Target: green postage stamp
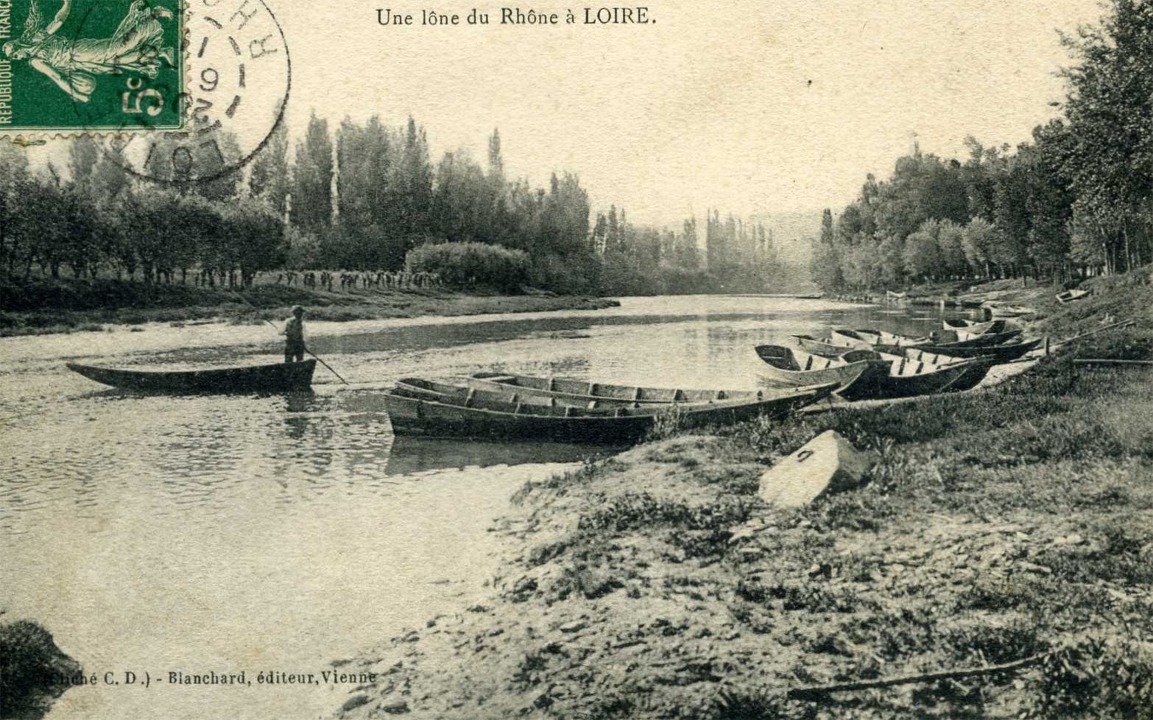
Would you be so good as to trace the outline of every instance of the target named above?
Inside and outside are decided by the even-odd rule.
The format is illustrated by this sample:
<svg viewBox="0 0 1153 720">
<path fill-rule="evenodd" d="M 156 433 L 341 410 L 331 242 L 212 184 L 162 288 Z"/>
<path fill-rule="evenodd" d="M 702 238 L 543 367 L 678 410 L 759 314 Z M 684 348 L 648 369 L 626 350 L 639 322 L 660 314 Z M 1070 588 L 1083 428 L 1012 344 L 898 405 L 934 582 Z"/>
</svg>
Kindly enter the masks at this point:
<svg viewBox="0 0 1153 720">
<path fill-rule="evenodd" d="M 181 106 L 184 29 L 183 0 L 0 0 L 0 132 L 122 132 L 137 129 L 180 129 L 182 122 Z"/>
</svg>

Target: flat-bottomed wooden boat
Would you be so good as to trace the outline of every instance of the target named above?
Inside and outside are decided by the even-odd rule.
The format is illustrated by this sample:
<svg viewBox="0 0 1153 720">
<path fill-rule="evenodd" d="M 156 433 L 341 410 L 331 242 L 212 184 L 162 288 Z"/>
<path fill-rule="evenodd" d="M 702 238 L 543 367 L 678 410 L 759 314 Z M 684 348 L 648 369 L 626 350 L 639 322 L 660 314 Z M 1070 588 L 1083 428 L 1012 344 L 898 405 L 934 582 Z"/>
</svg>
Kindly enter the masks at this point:
<svg viewBox="0 0 1153 720">
<path fill-rule="evenodd" d="M 994 345 L 965 345 L 957 343 L 947 344 L 929 344 L 918 346 L 912 350 L 933 354 L 968 359 L 986 356 L 993 357 L 997 363 L 1009 362 L 1020 358 L 1040 345 L 1041 339 L 1029 341 L 1023 341 L 1018 338 L 1006 343 Z"/>
<path fill-rule="evenodd" d="M 878 397 L 881 390 L 881 384 L 889 374 L 890 363 L 874 354 L 850 359 L 844 356 L 832 357 L 811 354 L 800 350 L 777 345 L 759 345 L 754 349 L 764 364 L 762 376 L 774 384 L 793 386 L 802 386 L 820 383 L 836 383 L 838 387 L 835 394 L 847 400 Z"/>
<path fill-rule="evenodd" d="M 385 397 L 385 403 L 395 434 L 484 438 L 534 438 L 568 442 L 633 442 L 640 439 L 664 416 L 685 427 L 739 422 L 762 416 L 782 417 L 795 410 L 827 397 L 836 386 L 830 385 L 754 393 L 752 397 L 693 403 L 655 403 L 632 407 L 579 407 L 576 402 L 568 404 L 557 398 L 513 399 L 513 394 L 490 393 L 462 386 L 450 391 L 416 378 L 401 380 Z"/>
<path fill-rule="evenodd" d="M 616 401 L 639 404 L 708 402 L 749 396 L 754 393 L 745 391 L 660 388 L 611 384 L 569 378 L 529 376 L 494 372 L 480 372 L 472 375 L 463 382 L 470 387 L 546 397 L 571 398 L 586 401 Z"/>
<path fill-rule="evenodd" d="M 1066 304 L 1086 297 L 1091 294 L 1091 290 L 1073 289 L 1057 294 L 1056 298 L 1060 304 Z"/>
<path fill-rule="evenodd" d="M 69 369 L 94 381 L 118 388 L 139 391 L 165 393 L 267 393 L 309 390 L 317 361 L 311 359 L 302 362 L 197 370 L 166 371 L 162 370 L 135 370 L 98 367 L 68 362 Z"/>
</svg>

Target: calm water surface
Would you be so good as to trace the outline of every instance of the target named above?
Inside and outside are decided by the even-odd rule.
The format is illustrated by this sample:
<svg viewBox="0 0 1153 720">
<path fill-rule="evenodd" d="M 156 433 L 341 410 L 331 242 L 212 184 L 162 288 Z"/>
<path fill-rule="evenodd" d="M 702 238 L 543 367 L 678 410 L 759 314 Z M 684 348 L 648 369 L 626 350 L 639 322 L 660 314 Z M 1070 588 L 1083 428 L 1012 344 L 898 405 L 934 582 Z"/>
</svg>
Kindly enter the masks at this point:
<svg viewBox="0 0 1153 720">
<path fill-rule="evenodd" d="M 268 327 L 213 324 L 0 340 L 0 450 L 6 470 L 0 476 L 0 609 L 42 622 L 89 674 L 195 672 L 320 672 L 335 660 L 440 613 L 458 611 L 498 569 L 498 542 L 487 530 L 518 486 L 569 468 L 601 449 L 569 445 L 476 443 L 393 439 L 380 392 L 401 376 L 448 376 L 493 368 L 653 386 L 744 389 L 757 387 L 756 344 L 782 340 L 790 333 L 817 333 L 832 325 L 873 326 L 919 334 L 936 327 L 937 312 L 917 315 L 827 302 L 745 297 L 626 298 L 615 310 L 309 325 L 310 346 L 350 382 L 349 386 L 318 367 L 314 393 L 263 397 L 172 397 L 135 395 L 105 389 L 64 369 L 64 360 L 121 366 L 204 366 L 278 360 L 278 339 Z M 345 700 L 349 687 L 182 687 L 165 684 L 80 687 L 67 692 L 49 714 L 50 719 L 325 718 Z"/>
</svg>

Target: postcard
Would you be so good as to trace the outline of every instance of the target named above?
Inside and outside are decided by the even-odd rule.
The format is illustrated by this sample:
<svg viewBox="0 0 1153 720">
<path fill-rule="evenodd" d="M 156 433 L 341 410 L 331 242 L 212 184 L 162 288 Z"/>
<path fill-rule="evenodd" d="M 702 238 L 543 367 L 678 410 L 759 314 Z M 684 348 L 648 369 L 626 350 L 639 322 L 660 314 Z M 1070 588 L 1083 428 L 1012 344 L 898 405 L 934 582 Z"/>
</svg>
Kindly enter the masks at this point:
<svg viewBox="0 0 1153 720">
<path fill-rule="evenodd" d="M 0 0 L 0 717 L 65 720 L 385 718 L 1136 717 L 1153 703 L 1149 498 L 1148 263 L 1153 261 L 1149 105 L 1153 90 L 1153 5 L 1142 1 L 660 0 L 644 5 L 454 0 Z"/>
</svg>

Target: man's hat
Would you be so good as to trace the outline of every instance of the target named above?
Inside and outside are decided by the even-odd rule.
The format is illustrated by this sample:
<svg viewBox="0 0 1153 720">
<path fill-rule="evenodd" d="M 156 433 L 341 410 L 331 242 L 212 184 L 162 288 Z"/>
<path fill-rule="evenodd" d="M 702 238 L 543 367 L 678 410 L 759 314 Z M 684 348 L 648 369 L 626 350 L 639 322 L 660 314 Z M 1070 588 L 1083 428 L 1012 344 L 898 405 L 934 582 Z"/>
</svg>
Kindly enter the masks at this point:
<svg viewBox="0 0 1153 720">
<path fill-rule="evenodd" d="M 303 314 L 305 310 L 301 305 L 297 305 L 292 308 L 292 314 L 296 315 L 299 314 Z"/>
</svg>

